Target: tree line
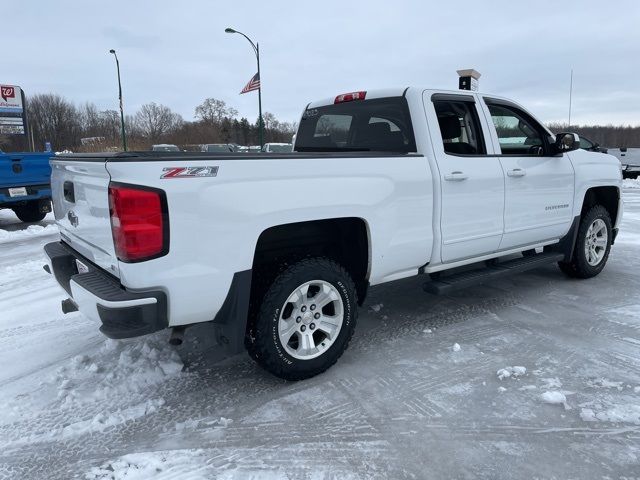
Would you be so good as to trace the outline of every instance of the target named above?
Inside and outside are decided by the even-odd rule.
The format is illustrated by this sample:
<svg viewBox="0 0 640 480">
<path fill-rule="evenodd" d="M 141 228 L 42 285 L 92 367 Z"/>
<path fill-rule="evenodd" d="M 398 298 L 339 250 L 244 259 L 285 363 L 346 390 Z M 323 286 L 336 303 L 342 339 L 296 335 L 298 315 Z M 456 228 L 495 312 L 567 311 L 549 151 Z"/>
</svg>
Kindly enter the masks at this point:
<svg viewBox="0 0 640 480">
<path fill-rule="evenodd" d="M 637 148 L 640 147 L 640 126 L 620 126 L 608 125 L 604 126 L 596 125 L 571 125 L 560 123 L 553 123 L 548 125 L 551 130 L 555 133 L 566 132 L 573 132 L 585 137 L 595 143 L 608 148 L 633 147 Z"/>
<path fill-rule="evenodd" d="M 7 151 L 25 151 L 30 149 L 32 136 L 36 150 L 43 150 L 46 142 L 50 142 L 54 151 L 69 150 L 76 152 L 107 151 L 117 151 L 122 149 L 120 112 L 115 110 L 101 110 L 93 103 L 76 105 L 58 94 L 35 94 L 28 99 L 27 110 L 30 136 L 0 136 L 0 149 Z M 238 118 L 238 111 L 221 100 L 207 97 L 194 111 L 195 121 L 187 121 L 164 105 L 153 102 L 142 105 L 138 111 L 125 117 L 127 142 L 129 150 L 149 150 L 152 145 L 162 143 L 174 144 L 186 150 L 197 150 L 201 143 L 233 143 L 241 145 L 257 145 L 259 141 L 259 121 L 251 122 L 246 118 Z M 272 113 L 264 112 L 263 117 L 265 142 L 291 142 L 297 124 L 279 121 Z"/>
</svg>

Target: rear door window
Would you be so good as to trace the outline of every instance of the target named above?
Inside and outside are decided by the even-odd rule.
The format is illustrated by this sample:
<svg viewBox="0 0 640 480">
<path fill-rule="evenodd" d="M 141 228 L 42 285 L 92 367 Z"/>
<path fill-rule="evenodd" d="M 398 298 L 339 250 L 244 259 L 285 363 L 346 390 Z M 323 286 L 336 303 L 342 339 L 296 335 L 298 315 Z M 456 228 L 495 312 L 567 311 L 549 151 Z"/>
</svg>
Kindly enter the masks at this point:
<svg viewBox="0 0 640 480">
<path fill-rule="evenodd" d="M 405 97 L 391 97 L 379 99 L 354 101 L 308 109 L 303 114 L 296 138 L 295 151 L 312 152 L 376 151 L 406 153 L 416 151 L 415 140 L 407 103 Z"/>
<path fill-rule="evenodd" d="M 446 153 L 457 155 L 482 155 L 486 154 L 486 149 L 484 144 L 482 130 L 474 101 L 454 100 L 433 100 L 434 106 L 437 116 L 444 149 Z"/>
</svg>

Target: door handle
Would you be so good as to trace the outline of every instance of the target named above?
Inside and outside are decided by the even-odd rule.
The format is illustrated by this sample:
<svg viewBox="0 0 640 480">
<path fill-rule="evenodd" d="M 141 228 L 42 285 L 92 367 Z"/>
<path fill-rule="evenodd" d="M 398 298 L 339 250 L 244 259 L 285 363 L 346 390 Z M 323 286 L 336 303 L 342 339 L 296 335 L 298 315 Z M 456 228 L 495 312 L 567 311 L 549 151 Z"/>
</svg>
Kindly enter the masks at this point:
<svg viewBox="0 0 640 480">
<path fill-rule="evenodd" d="M 522 177 L 526 175 L 526 170 L 520 169 L 521 168 L 518 168 L 514 169 L 507 171 L 507 175 L 510 177 Z"/>
<path fill-rule="evenodd" d="M 444 175 L 444 179 L 447 181 L 462 181 L 468 179 L 468 175 L 467 175 L 460 171 L 455 171 L 448 174 Z"/>
</svg>

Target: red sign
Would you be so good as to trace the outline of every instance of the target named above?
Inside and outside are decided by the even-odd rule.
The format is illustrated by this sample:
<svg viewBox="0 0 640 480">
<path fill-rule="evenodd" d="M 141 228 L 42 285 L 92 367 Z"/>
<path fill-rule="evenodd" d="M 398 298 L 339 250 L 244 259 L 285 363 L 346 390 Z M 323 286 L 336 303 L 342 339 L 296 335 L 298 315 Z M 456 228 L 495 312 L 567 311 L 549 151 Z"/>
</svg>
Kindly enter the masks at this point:
<svg viewBox="0 0 640 480">
<path fill-rule="evenodd" d="M 15 87 L 11 86 L 0 86 L 0 96 L 4 99 L 5 103 L 10 98 L 15 98 Z"/>
</svg>

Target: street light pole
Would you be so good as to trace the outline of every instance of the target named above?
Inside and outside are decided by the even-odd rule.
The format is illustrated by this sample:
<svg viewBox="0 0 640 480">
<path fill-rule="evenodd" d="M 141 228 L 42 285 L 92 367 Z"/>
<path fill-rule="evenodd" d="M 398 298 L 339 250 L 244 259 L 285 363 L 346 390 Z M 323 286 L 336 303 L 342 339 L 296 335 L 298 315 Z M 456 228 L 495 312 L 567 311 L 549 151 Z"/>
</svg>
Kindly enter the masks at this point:
<svg viewBox="0 0 640 480">
<path fill-rule="evenodd" d="M 259 44 L 255 44 L 248 36 L 243 33 L 231 28 L 226 28 L 225 31 L 227 33 L 237 33 L 241 35 L 248 40 L 252 47 L 256 56 L 257 64 L 257 69 L 258 77 L 260 80 L 260 87 L 258 88 L 259 106 L 259 139 L 261 150 L 264 145 L 264 124 L 262 115 L 261 96 L 261 86 L 260 63 Z"/>
<path fill-rule="evenodd" d="M 110 53 L 114 55 L 116 62 L 118 82 L 119 92 L 119 100 L 121 123 L 121 130 L 123 149 L 126 153 L 127 149 L 126 135 L 124 115 L 123 110 L 123 106 L 122 91 L 120 74 L 119 61 L 115 50 L 111 48 Z"/>
</svg>

